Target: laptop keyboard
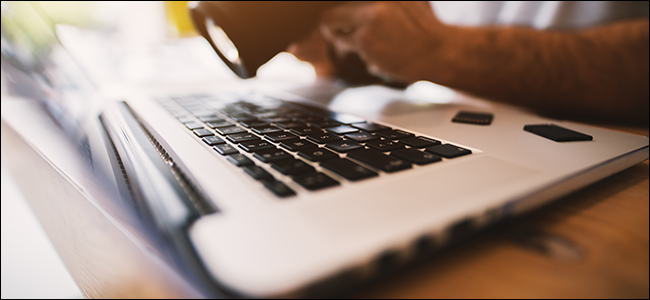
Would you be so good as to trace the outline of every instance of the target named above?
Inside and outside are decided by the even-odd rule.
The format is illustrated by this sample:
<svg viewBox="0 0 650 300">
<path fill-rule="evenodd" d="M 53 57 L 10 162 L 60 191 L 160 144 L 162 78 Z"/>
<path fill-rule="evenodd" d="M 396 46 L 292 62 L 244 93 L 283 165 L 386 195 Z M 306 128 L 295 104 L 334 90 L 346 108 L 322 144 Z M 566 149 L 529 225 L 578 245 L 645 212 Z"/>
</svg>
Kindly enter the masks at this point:
<svg viewBox="0 0 650 300">
<path fill-rule="evenodd" d="M 297 194 L 286 183 L 292 181 L 311 191 L 340 186 L 340 180 L 358 181 L 376 177 L 380 172 L 390 173 L 412 169 L 412 165 L 427 165 L 470 154 L 471 150 L 442 142 L 430 137 L 420 136 L 384 125 L 368 122 L 361 118 L 259 95 L 242 96 L 238 95 L 192 96 L 157 98 L 158 102 L 199 139 L 254 179 L 260 181 L 269 190 L 281 198 Z M 317 166 L 340 176 L 335 179 L 318 170 Z M 282 175 L 273 176 L 268 169 L 275 170 Z"/>
</svg>

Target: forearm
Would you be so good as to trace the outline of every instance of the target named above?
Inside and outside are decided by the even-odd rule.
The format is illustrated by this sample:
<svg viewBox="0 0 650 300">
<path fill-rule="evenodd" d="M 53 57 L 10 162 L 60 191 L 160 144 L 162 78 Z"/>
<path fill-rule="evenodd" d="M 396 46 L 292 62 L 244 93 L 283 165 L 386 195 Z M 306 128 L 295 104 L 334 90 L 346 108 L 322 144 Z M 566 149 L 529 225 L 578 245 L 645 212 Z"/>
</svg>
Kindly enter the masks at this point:
<svg viewBox="0 0 650 300">
<path fill-rule="evenodd" d="M 568 114 L 588 117 L 638 121 L 648 121 L 649 85 L 649 64 L 648 19 L 618 23 L 587 30 L 568 32 L 539 31 L 526 28 L 491 28 L 447 27 L 447 32 L 441 36 L 442 40 L 440 47 L 429 59 L 431 68 L 416 75 L 428 80 L 495 100 L 529 107 L 542 111 L 551 111 L 557 114 Z"/>
</svg>

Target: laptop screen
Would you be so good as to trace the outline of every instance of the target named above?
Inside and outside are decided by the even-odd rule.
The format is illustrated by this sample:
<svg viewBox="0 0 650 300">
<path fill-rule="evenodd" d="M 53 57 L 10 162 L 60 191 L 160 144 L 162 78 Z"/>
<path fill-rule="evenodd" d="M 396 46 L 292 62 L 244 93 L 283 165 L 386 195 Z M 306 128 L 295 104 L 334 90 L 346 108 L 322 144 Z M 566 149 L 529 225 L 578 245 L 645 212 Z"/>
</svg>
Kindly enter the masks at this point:
<svg viewBox="0 0 650 300">
<path fill-rule="evenodd" d="M 89 114 L 90 109 L 99 101 L 94 88 L 58 39 L 55 32 L 57 27 L 46 14 L 37 2 L 3 1 L 1 8 L 1 46 L 3 81 L 3 93 L 15 95 L 38 100 L 44 104 L 52 115 L 69 135 L 75 139 L 82 135 L 80 125 Z"/>
</svg>

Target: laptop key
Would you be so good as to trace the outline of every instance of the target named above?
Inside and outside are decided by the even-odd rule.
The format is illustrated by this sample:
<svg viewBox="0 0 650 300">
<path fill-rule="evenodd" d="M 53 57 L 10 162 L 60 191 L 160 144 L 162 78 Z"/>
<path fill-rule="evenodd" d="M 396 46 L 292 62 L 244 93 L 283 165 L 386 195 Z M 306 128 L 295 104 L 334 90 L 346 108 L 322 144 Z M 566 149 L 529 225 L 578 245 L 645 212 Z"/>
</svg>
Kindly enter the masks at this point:
<svg viewBox="0 0 650 300">
<path fill-rule="evenodd" d="M 305 158 L 311 161 L 319 161 L 326 160 L 334 158 L 339 158 L 338 154 L 335 153 L 330 151 L 323 148 L 309 148 L 311 149 L 307 149 L 299 151 L 298 153 L 300 156 Z"/>
<path fill-rule="evenodd" d="M 227 155 L 227 160 L 239 167 L 246 165 L 253 164 L 254 164 L 252 160 L 249 159 L 249 158 L 242 154 L 232 154 L 228 156 Z"/>
<path fill-rule="evenodd" d="M 313 126 L 314 126 L 322 128 L 326 128 L 335 127 L 340 125 L 342 124 L 338 122 L 330 119 L 326 119 L 324 120 L 319 122 L 315 122 L 313 121 L 308 124 L 310 124 Z"/>
<path fill-rule="evenodd" d="M 265 138 L 273 142 L 278 142 L 291 139 L 293 139 L 299 137 L 292 133 L 282 131 L 284 132 L 277 132 L 265 134 Z"/>
<path fill-rule="evenodd" d="M 375 132 L 385 130 L 390 130 L 391 128 L 389 127 L 373 123 L 358 123 L 350 125 L 356 128 L 370 132 Z"/>
<path fill-rule="evenodd" d="M 305 126 L 301 127 L 297 127 L 291 128 L 291 132 L 293 132 L 293 133 L 301 136 L 305 136 L 309 134 L 322 132 L 324 131 L 319 128 L 314 126 Z"/>
<path fill-rule="evenodd" d="M 204 128 L 203 124 L 196 122 L 189 122 L 184 124 L 188 129 L 192 130 Z"/>
<path fill-rule="evenodd" d="M 263 183 L 265 187 L 277 195 L 277 196 L 284 197 L 295 195 L 295 192 L 280 181 L 279 181 L 272 179 L 268 179 L 266 180 L 262 180 Z"/>
<path fill-rule="evenodd" d="M 285 129 L 289 129 L 297 127 L 301 127 L 306 126 L 306 124 L 301 122 L 296 121 L 294 122 L 282 122 L 276 123 L 276 125 Z"/>
<path fill-rule="evenodd" d="M 379 139 L 379 137 L 372 134 L 373 133 L 363 131 L 359 131 L 359 132 L 350 133 L 345 135 L 344 137 L 358 142 L 366 142 L 372 140 Z"/>
<path fill-rule="evenodd" d="M 220 122 L 225 121 L 224 119 L 219 117 L 215 115 L 209 115 L 207 116 L 203 116 L 199 117 L 199 121 L 200 120 L 203 122 Z"/>
<path fill-rule="evenodd" d="M 377 168 L 386 172 L 393 172 L 405 169 L 411 168 L 411 164 L 402 160 L 388 156 L 384 154 L 380 151 L 375 149 L 359 149 L 348 153 L 348 157 L 358 160 L 369 165 Z"/>
<path fill-rule="evenodd" d="M 316 171 L 312 166 L 300 160 L 293 158 L 290 158 L 271 162 L 271 167 L 277 170 L 281 173 L 287 175 L 295 175 L 309 173 Z"/>
<path fill-rule="evenodd" d="M 258 159 L 263 162 L 267 163 L 288 158 L 292 158 L 294 157 L 290 154 L 281 149 L 273 148 L 275 149 L 268 149 L 257 151 L 255 152 L 254 157 Z"/>
<path fill-rule="evenodd" d="M 411 136 L 415 136 L 411 133 L 410 133 L 397 129 L 393 129 L 391 130 L 385 130 L 376 132 L 376 134 L 387 139 L 398 140 L 402 138 L 410 137 Z"/>
<path fill-rule="evenodd" d="M 354 141 L 350 140 L 340 140 L 332 142 L 326 144 L 326 147 L 340 153 L 344 153 L 353 150 L 358 149 L 363 147 L 362 145 Z"/>
<path fill-rule="evenodd" d="M 338 135 L 344 135 L 350 133 L 356 132 L 359 130 L 358 129 L 345 125 L 340 125 L 342 126 L 338 126 L 325 129 L 330 132 L 332 132 Z"/>
<path fill-rule="evenodd" d="M 405 148 L 404 144 L 403 144 L 399 142 L 388 140 L 372 140 L 366 142 L 366 145 L 370 147 L 378 150 L 384 152 L 392 151 Z"/>
<path fill-rule="evenodd" d="M 215 129 L 219 134 L 224 135 L 239 134 L 243 133 L 247 133 L 248 132 L 244 129 L 240 127 L 236 126 L 233 126 L 229 127 L 217 128 Z"/>
<path fill-rule="evenodd" d="M 236 134 L 232 134 L 225 137 L 229 140 L 234 143 L 243 143 L 241 142 L 251 141 L 259 139 L 255 134 L 251 133 L 240 133 Z"/>
<path fill-rule="evenodd" d="M 319 144 L 323 144 L 331 142 L 342 139 L 335 134 L 326 132 L 317 132 L 319 133 L 314 133 L 307 135 L 307 139 Z"/>
<path fill-rule="evenodd" d="M 282 141 L 279 145 L 291 151 L 300 151 L 305 149 L 316 148 L 318 147 L 318 145 L 304 139 L 300 139 L 296 138 L 297 139 L 286 140 Z"/>
<path fill-rule="evenodd" d="M 391 156 L 413 163 L 421 165 L 442 161 L 440 157 L 431 153 L 420 151 L 412 148 L 410 149 L 403 149 L 391 152 Z"/>
<path fill-rule="evenodd" d="M 270 125 L 271 124 L 265 121 L 261 121 L 256 119 L 257 120 L 254 120 L 246 122 L 240 122 L 241 125 L 248 128 L 255 127 L 262 127 Z"/>
<path fill-rule="evenodd" d="M 264 135 L 270 133 L 283 131 L 283 130 L 277 127 L 269 125 L 270 126 L 256 127 L 252 128 L 252 131 L 258 134 Z"/>
<path fill-rule="evenodd" d="M 246 165 L 241 168 L 246 172 L 246 173 L 256 180 L 273 179 L 273 176 L 264 169 L 256 165 Z"/>
<path fill-rule="evenodd" d="M 193 132 L 196 136 L 201 137 L 209 136 L 214 135 L 214 133 L 207 129 L 195 129 L 197 130 L 193 130 Z"/>
<path fill-rule="evenodd" d="M 373 177 L 378 175 L 377 173 L 347 159 L 339 159 L 333 159 L 327 160 L 320 162 L 320 165 L 325 168 L 349 180 L 353 181 Z"/>
<path fill-rule="evenodd" d="M 256 152 L 267 149 L 274 148 L 275 148 L 275 146 L 269 142 L 260 139 L 256 139 L 256 140 L 247 141 L 239 143 L 239 147 L 247 152 Z"/>
<path fill-rule="evenodd" d="M 400 139 L 400 143 L 401 142 L 411 147 L 416 148 L 423 148 L 438 145 L 442 144 L 441 143 L 440 141 L 436 140 L 427 137 L 421 136 L 417 136 L 419 137 L 409 137 Z"/>
<path fill-rule="evenodd" d="M 217 136 L 211 135 L 213 136 L 207 136 L 202 139 L 202 141 L 208 145 L 212 146 L 214 145 L 221 144 L 225 143 L 225 141 L 219 137 Z"/>
<path fill-rule="evenodd" d="M 290 118 L 280 116 L 276 114 L 276 116 L 274 117 L 270 117 L 264 118 L 267 122 L 274 123 L 287 123 L 292 121 L 292 119 Z"/>
<path fill-rule="evenodd" d="M 227 155 L 239 153 L 239 151 L 235 148 L 229 144 L 219 144 L 221 145 L 216 145 L 212 148 L 216 151 L 222 155 Z"/>
<path fill-rule="evenodd" d="M 309 190 L 316 190 L 328 187 L 335 186 L 340 184 L 339 182 L 326 175 L 322 173 L 313 173 L 309 174 L 305 174 L 294 177 L 294 181 L 298 183 L 304 187 Z"/>
<path fill-rule="evenodd" d="M 426 148 L 425 151 L 429 152 L 442 157 L 447 158 L 453 158 L 470 154 L 473 152 L 471 150 L 463 148 L 450 144 L 445 144 L 443 145 L 439 145 Z"/>
<path fill-rule="evenodd" d="M 206 125 L 211 128 L 216 129 L 214 128 L 219 128 L 230 127 L 234 125 L 235 124 L 229 121 L 216 121 L 214 122 L 206 122 Z"/>
</svg>

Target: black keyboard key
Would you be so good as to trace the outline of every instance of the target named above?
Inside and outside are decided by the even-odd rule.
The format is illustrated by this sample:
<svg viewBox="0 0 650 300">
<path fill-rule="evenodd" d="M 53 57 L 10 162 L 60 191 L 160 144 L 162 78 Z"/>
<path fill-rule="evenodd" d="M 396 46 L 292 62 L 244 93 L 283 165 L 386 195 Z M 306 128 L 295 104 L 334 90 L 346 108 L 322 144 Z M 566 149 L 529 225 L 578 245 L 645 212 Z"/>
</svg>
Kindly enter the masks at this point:
<svg viewBox="0 0 650 300">
<path fill-rule="evenodd" d="M 200 120 L 203 122 L 220 122 L 225 121 L 224 119 L 215 115 L 206 115 L 208 116 L 203 116 L 199 117 L 199 121 Z"/>
<path fill-rule="evenodd" d="M 288 132 L 280 131 L 282 132 L 277 132 L 265 134 L 265 138 L 273 142 L 280 142 L 286 140 L 298 138 L 298 136 L 292 133 Z"/>
<path fill-rule="evenodd" d="M 297 120 L 308 123 L 313 122 L 317 123 L 325 121 L 328 121 L 328 119 L 323 117 L 311 115 L 296 115 L 293 117 Z"/>
<path fill-rule="evenodd" d="M 397 150 L 405 148 L 405 145 L 399 142 L 388 140 L 372 140 L 366 142 L 366 145 L 372 148 L 385 152 Z"/>
<path fill-rule="evenodd" d="M 222 155 L 227 155 L 239 153 L 238 150 L 229 144 L 220 144 L 222 145 L 217 145 L 213 147 L 213 149 Z"/>
<path fill-rule="evenodd" d="M 314 148 L 318 147 L 318 145 L 304 139 L 300 139 L 296 138 L 296 139 L 282 141 L 280 144 L 283 147 L 291 151 L 298 151 L 306 149 Z"/>
<path fill-rule="evenodd" d="M 251 141 L 259 139 L 255 134 L 246 132 L 244 133 L 231 134 L 227 136 L 227 139 L 234 143 L 240 143 L 248 141 Z"/>
<path fill-rule="evenodd" d="M 356 132 L 359 130 L 358 129 L 345 125 L 341 125 L 343 126 L 338 126 L 325 129 L 328 130 L 326 131 L 332 132 L 338 135 L 344 135 L 350 133 Z"/>
<path fill-rule="evenodd" d="M 410 149 L 406 149 L 398 150 L 391 152 L 391 156 L 413 163 L 420 165 L 423 165 L 435 162 L 441 161 L 440 157 L 431 153 L 420 151 L 412 148 Z"/>
<path fill-rule="evenodd" d="M 592 136 L 552 124 L 540 124 L 534 125 L 525 125 L 524 130 L 538 135 L 552 140 L 558 142 L 585 141 L 589 141 L 594 140 Z"/>
<path fill-rule="evenodd" d="M 257 180 L 273 180 L 273 176 L 264 169 L 256 165 L 246 165 L 242 167 L 245 172 L 253 178 Z"/>
<path fill-rule="evenodd" d="M 263 119 L 267 121 L 267 122 L 274 123 L 288 123 L 292 121 L 292 119 L 290 118 L 278 116 L 274 116 L 276 117 L 268 117 Z"/>
<path fill-rule="evenodd" d="M 416 148 L 424 148 L 437 145 L 440 145 L 441 143 L 440 141 L 429 138 L 427 137 L 420 136 L 416 137 L 409 137 L 400 139 L 400 143 L 401 142 L 411 147 Z"/>
<path fill-rule="evenodd" d="M 246 130 L 240 127 L 236 126 L 233 126 L 229 127 L 217 128 L 215 129 L 219 134 L 224 135 L 239 134 L 248 132 Z"/>
<path fill-rule="evenodd" d="M 196 122 L 189 122 L 184 124 L 187 128 L 191 130 L 200 129 L 204 128 L 203 124 Z"/>
<path fill-rule="evenodd" d="M 203 142 L 211 146 L 225 143 L 225 141 L 219 137 L 213 135 L 211 136 L 207 136 L 202 139 Z"/>
<path fill-rule="evenodd" d="M 375 132 L 385 130 L 390 130 L 391 128 L 389 127 L 373 123 L 356 123 L 358 124 L 354 124 L 350 125 L 352 126 L 359 129 L 370 132 Z"/>
<path fill-rule="evenodd" d="M 337 141 L 331 142 L 326 144 L 326 147 L 340 153 L 344 153 L 350 151 L 361 148 L 364 146 L 352 140 L 339 140 Z"/>
<path fill-rule="evenodd" d="M 257 127 L 262 127 L 270 125 L 271 124 L 265 121 L 261 121 L 256 119 L 248 122 L 240 122 L 241 125 L 248 128 Z"/>
<path fill-rule="evenodd" d="M 306 174 L 297 176 L 294 177 L 294 181 L 298 183 L 308 190 L 316 190 L 328 187 L 335 186 L 340 184 L 339 182 L 326 175 L 322 173 L 314 173 L 310 174 Z"/>
<path fill-rule="evenodd" d="M 296 127 L 291 129 L 291 132 L 301 136 L 305 136 L 309 134 L 322 132 L 324 131 L 319 128 L 314 126 L 305 126 L 301 127 Z"/>
<path fill-rule="evenodd" d="M 255 127 L 251 130 L 254 132 L 258 134 L 263 135 L 274 132 L 279 132 L 283 131 L 283 130 L 277 127 L 268 125 L 270 126 L 256 127 Z"/>
<path fill-rule="evenodd" d="M 294 157 L 290 154 L 281 149 L 274 148 L 272 149 L 268 149 L 257 151 L 255 152 L 254 157 L 258 159 L 263 162 L 268 163 L 274 161 L 290 158 Z"/>
<path fill-rule="evenodd" d="M 397 129 L 393 129 L 391 130 L 385 130 L 376 132 L 376 135 L 378 135 L 387 139 L 397 140 L 408 137 L 413 136 L 413 134 Z"/>
<path fill-rule="evenodd" d="M 310 122 L 311 125 L 314 126 L 322 128 L 326 128 L 339 126 L 342 124 L 338 122 L 333 120 L 327 119 L 324 120 L 319 122 Z"/>
<path fill-rule="evenodd" d="M 377 173 L 347 159 L 333 159 L 320 162 L 321 166 L 349 180 L 353 181 L 373 177 L 378 175 Z"/>
<path fill-rule="evenodd" d="M 196 136 L 201 137 L 209 136 L 214 135 L 214 133 L 207 129 L 195 129 L 197 130 L 193 130 L 193 132 Z"/>
<path fill-rule="evenodd" d="M 284 122 L 276 123 L 276 125 L 285 129 L 291 129 L 291 128 L 307 126 L 305 123 L 295 121 L 297 122 Z"/>
<path fill-rule="evenodd" d="M 320 161 L 335 158 L 339 158 L 338 154 L 335 153 L 330 151 L 323 148 L 309 148 L 311 149 L 307 149 L 299 151 L 298 153 L 300 156 L 305 158 L 311 161 Z"/>
<path fill-rule="evenodd" d="M 471 150 L 463 148 L 450 144 L 443 144 L 445 145 L 440 145 L 429 147 L 425 149 L 426 151 L 445 158 L 453 158 L 465 155 L 472 154 Z"/>
<path fill-rule="evenodd" d="M 248 122 L 253 121 L 258 119 L 254 116 L 249 114 L 230 114 L 229 117 L 234 120 L 240 122 Z"/>
<path fill-rule="evenodd" d="M 287 175 L 294 175 L 310 173 L 316 171 L 313 167 L 301 160 L 293 158 L 281 160 L 275 161 L 270 163 L 273 168 L 277 170 L 281 173 Z"/>
<path fill-rule="evenodd" d="M 239 143 L 239 147 L 247 152 L 256 152 L 267 149 L 274 148 L 275 148 L 275 146 L 269 142 L 260 139 L 256 139 L 256 140 L 247 141 Z"/>
<path fill-rule="evenodd" d="M 379 139 L 379 137 L 372 134 L 373 133 L 362 131 L 358 131 L 360 132 L 350 133 L 345 135 L 346 138 L 359 142 L 366 142 L 372 140 Z"/>
<path fill-rule="evenodd" d="M 278 196 L 283 197 L 295 195 L 295 192 L 280 181 L 277 181 L 273 179 L 269 179 L 265 180 L 261 180 L 266 188 L 270 190 Z"/>
<path fill-rule="evenodd" d="M 214 128 L 219 128 L 230 127 L 234 125 L 235 124 L 229 121 L 218 121 L 216 122 L 206 122 L 206 125 L 211 128 L 216 129 Z"/>
<path fill-rule="evenodd" d="M 402 160 L 385 155 L 381 151 L 373 149 L 360 149 L 348 153 L 348 157 L 358 160 L 369 165 L 377 168 L 386 172 L 393 172 L 405 169 L 411 168 L 411 164 Z"/>
<path fill-rule="evenodd" d="M 335 134 L 326 132 L 317 132 L 319 133 L 314 133 L 307 135 L 307 138 L 312 141 L 317 143 L 322 144 L 328 143 L 334 141 L 342 139 Z"/>
<path fill-rule="evenodd" d="M 239 167 L 246 165 L 253 164 L 254 164 L 252 160 L 249 159 L 249 158 L 242 154 L 232 154 L 228 156 L 227 155 L 227 160 Z"/>
</svg>

